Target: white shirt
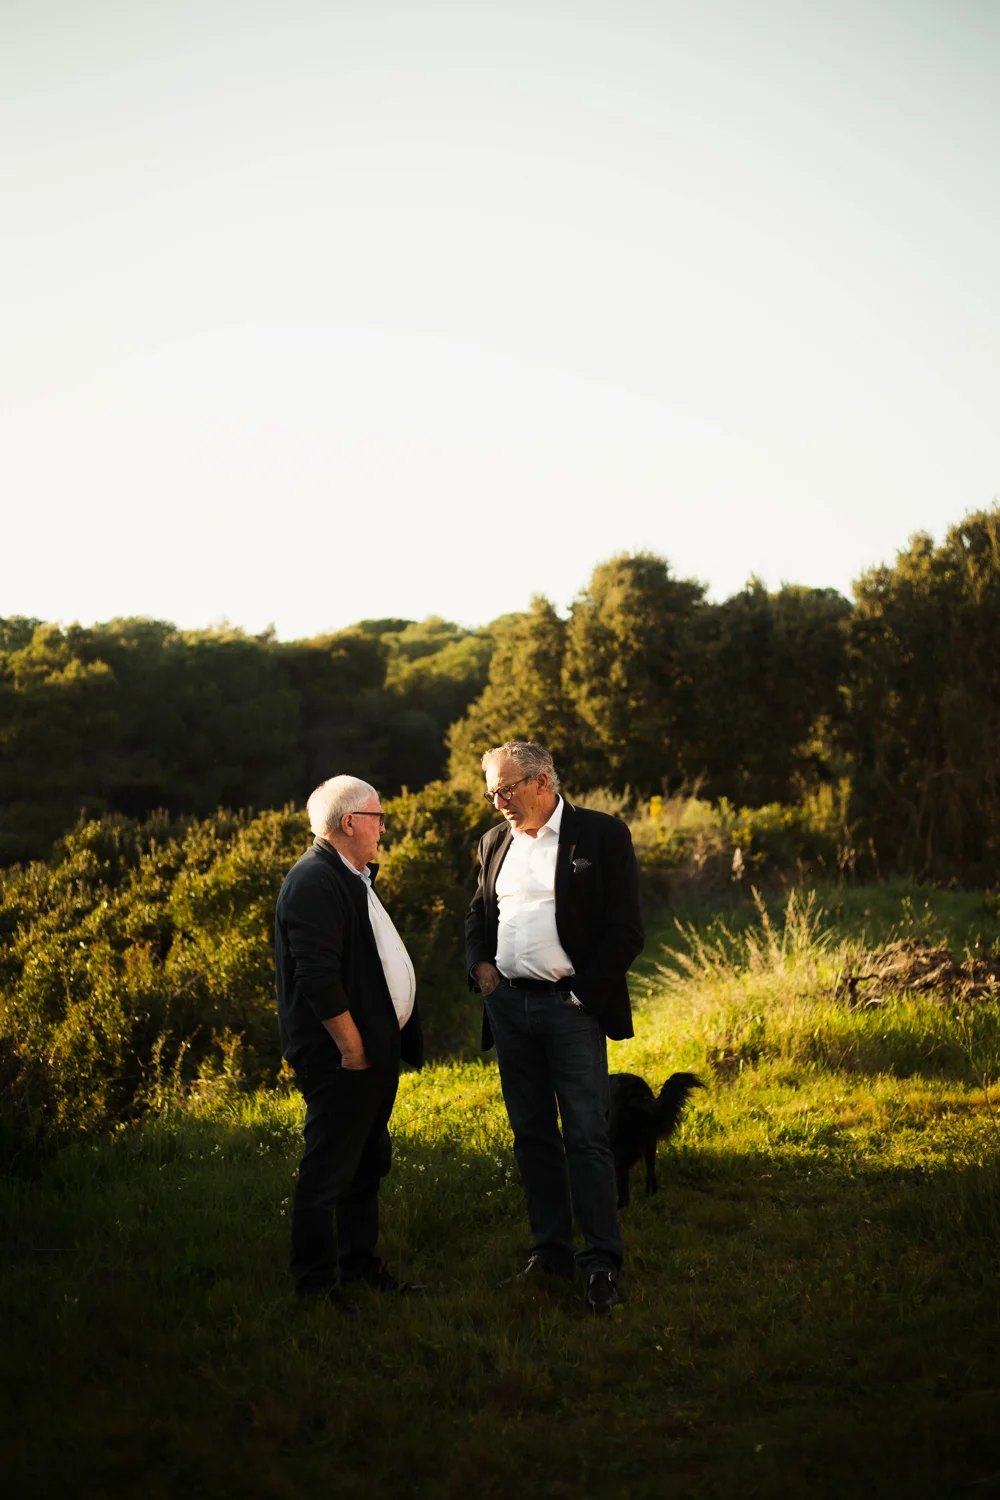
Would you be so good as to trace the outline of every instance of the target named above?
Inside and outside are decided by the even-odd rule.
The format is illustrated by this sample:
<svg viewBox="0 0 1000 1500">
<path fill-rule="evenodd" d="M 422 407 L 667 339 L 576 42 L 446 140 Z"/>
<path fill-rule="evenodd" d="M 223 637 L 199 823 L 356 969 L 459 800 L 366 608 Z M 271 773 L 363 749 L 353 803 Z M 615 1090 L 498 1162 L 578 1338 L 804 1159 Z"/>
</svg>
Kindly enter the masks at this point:
<svg viewBox="0 0 1000 1500">
<path fill-rule="evenodd" d="M 520 977 L 556 981 L 572 976 L 575 972 L 571 960 L 559 941 L 555 917 L 555 878 L 559 836 L 564 804 L 561 796 L 550 818 L 534 835 L 514 832 L 511 844 L 499 871 L 496 886 L 499 914 L 496 966 L 506 978 Z"/>
<path fill-rule="evenodd" d="M 345 866 L 365 882 L 367 888 L 369 919 L 386 980 L 400 1028 L 405 1025 L 413 1011 L 416 987 L 413 966 L 406 949 L 388 913 L 374 891 L 368 866 L 359 870 L 341 853 Z"/>
</svg>

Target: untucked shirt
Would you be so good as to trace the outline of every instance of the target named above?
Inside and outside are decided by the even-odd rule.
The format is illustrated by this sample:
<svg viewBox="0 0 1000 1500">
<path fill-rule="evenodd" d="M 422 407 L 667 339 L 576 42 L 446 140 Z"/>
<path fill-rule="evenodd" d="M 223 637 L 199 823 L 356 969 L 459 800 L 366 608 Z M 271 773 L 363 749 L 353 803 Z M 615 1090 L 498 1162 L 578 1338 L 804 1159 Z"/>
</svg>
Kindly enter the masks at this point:
<svg viewBox="0 0 1000 1500">
<path fill-rule="evenodd" d="M 574 966 L 559 940 L 555 916 L 555 879 L 559 837 L 564 805 L 561 796 L 550 818 L 533 836 L 514 831 L 511 844 L 499 871 L 496 886 L 499 920 L 496 966 L 506 978 L 518 977 L 557 981 L 574 975 Z"/>
<path fill-rule="evenodd" d="M 407 951 L 389 915 L 374 890 L 368 865 L 360 871 L 341 853 L 345 866 L 356 876 L 363 880 L 367 888 L 369 919 L 386 980 L 400 1028 L 404 1026 L 412 1014 L 416 988 L 414 970 Z"/>
</svg>

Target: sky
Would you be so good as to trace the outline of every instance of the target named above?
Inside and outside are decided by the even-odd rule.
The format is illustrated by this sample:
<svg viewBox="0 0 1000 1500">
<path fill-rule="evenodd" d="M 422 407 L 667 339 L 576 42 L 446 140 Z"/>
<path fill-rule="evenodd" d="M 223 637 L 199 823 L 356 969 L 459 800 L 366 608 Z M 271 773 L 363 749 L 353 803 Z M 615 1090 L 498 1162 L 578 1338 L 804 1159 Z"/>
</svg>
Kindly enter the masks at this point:
<svg viewBox="0 0 1000 1500">
<path fill-rule="evenodd" d="M 623 551 L 652 550 L 719 600 L 758 578 L 842 589 L 924 529 L 933 535 L 1000 500 L 1000 101 L 1000 6 L 989 0 L 460 0 L 271 0 L 2 0 L 0 25 L 0 612 L 82 624 L 126 614 L 307 637 L 368 617 L 440 615 L 475 626 L 541 594 L 565 609 L 599 562 Z"/>
</svg>

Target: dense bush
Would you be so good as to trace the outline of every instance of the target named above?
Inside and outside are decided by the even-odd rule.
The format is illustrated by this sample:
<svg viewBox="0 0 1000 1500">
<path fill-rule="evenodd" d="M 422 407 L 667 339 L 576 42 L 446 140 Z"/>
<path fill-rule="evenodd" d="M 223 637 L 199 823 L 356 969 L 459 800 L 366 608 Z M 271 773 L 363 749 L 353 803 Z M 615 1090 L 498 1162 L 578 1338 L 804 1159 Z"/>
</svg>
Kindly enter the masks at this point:
<svg viewBox="0 0 1000 1500">
<path fill-rule="evenodd" d="M 747 891 L 754 885 L 779 879 L 827 878 L 856 871 L 859 857 L 845 819 L 849 788 L 845 785 L 838 789 L 824 788 L 796 806 L 773 803 L 757 808 L 736 808 L 724 798 L 714 805 L 696 796 L 654 797 L 636 808 L 630 819 L 634 843 L 648 896 L 673 902 Z M 597 805 L 593 797 L 586 798 L 589 805 Z"/>
<path fill-rule="evenodd" d="M 140 823 L 117 815 L 82 824 L 61 842 L 52 861 L 10 871 L 0 880 L 0 1072 L 7 1132 L 71 1133 L 129 1118 L 184 1088 L 207 1088 L 221 1068 L 255 1082 L 274 1080 L 281 1067 L 275 1019 L 272 938 L 274 904 L 284 875 L 312 839 L 303 813 L 288 809 L 254 816 L 221 812 L 208 819 L 171 821 L 162 814 Z M 436 784 L 419 794 L 386 800 L 388 826 L 379 887 L 414 959 L 431 1055 L 461 1048 L 472 1035 L 475 1009 L 463 972 L 462 918 L 474 876 L 474 842 L 491 817 L 485 804 Z"/>
</svg>

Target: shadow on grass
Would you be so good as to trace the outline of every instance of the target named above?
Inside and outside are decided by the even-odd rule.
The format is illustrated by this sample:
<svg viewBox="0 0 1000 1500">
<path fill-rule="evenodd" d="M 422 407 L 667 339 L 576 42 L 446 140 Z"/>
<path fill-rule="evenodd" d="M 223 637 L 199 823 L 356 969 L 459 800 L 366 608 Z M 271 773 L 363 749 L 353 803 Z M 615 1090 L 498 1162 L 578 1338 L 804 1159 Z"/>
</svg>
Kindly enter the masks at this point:
<svg viewBox="0 0 1000 1500">
<path fill-rule="evenodd" d="M 880 1166 L 820 1140 L 740 1153 L 715 1140 L 661 1151 L 661 1193 L 636 1196 L 624 1219 L 627 1303 L 619 1316 L 600 1326 L 585 1316 L 579 1286 L 498 1288 L 528 1248 L 522 1201 L 502 1132 L 484 1123 L 469 1150 L 470 1113 L 428 1144 L 405 1118 L 384 1193 L 384 1250 L 394 1265 L 431 1283 L 423 1299 L 359 1297 L 356 1319 L 294 1301 L 285 1275 L 287 1215 L 298 1151 L 298 1101 L 270 1098 L 253 1119 L 180 1117 L 76 1148 L 49 1164 L 37 1181 L 6 1186 L 3 1305 L 7 1454 L 16 1493 L 133 1495 L 364 1496 L 610 1496 L 851 1495 L 862 1472 L 867 1494 L 991 1493 L 997 1300 L 998 1186 L 995 1164 L 929 1170 Z"/>
</svg>

